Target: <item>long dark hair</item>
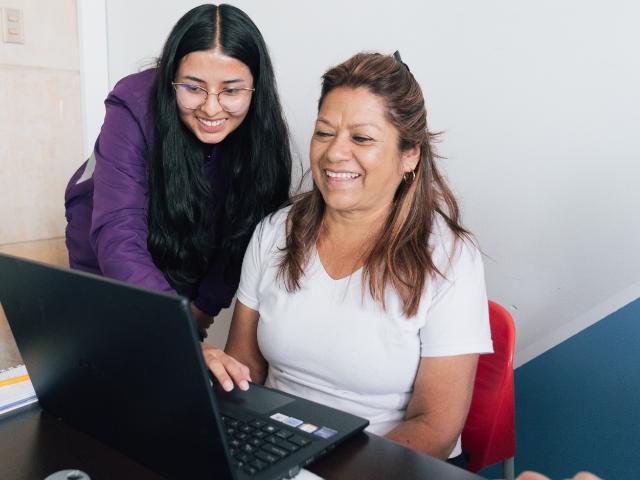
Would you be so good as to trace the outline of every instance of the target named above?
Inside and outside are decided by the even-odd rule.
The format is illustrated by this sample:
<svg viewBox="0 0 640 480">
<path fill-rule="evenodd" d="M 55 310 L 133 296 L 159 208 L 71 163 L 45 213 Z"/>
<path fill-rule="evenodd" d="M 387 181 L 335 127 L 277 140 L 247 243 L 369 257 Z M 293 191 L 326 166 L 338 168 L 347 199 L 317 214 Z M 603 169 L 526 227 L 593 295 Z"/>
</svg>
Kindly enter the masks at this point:
<svg viewBox="0 0 640 480">
<path fill-rule="evenodd" d="M 154 124 L 154 143 L 148 165 L 148 246 L 157 267 L 162 270 L 169 282 L 180 292 L 189 295 L 207 270 L 214 256 L 223 255 L 226 262 L 225 275 L 227 281 L 237 283 L 243 255 L 254 228 L 263 217 L 274 211 L 288 199 L 291 173 L 291 156 L 288 130 L 282 112 L 276 88 L 275 76 L 264 39 L 256 26 L 244 12 L 232 5 L 201 5 L 186 13 L 176 24 L 168 37 L 157 65 L 156 77 L 151 93 L 151 106 Z M 249 111 L 242 124 L 214 149 L 214 155 L 222 155 L 227 195 L 223 205 L 214 205 L 211 189 L 203 170 L 203 163 L 213 146 L 202 144 L 184 125 L 180 119 L 174 91 L 171 85 L 182 58 L 191 52 L 218 48 L 224 54 L 243 62 L 251 70 L 255 89 Z M 218 223 L 214 225 L 212 221 L 217 210 L 220 214 Z"/>
<path fill-rule="evenodd" d="M 374 53 L 360 53 L 341 64 L 328 70 L 323 76 L 322 90 L 318 105 L 319 111 L 326 96 L 338 87 L 365 88 L 385 101 L 389 118 L 400 134 L 398 149 L 405 151 L 417 145 L 420 147 L 420 159 L 409 182 L 401 182 L 397 189 L 392 207 L 385 224 L 365 258 L 363 269 L 363 285 L 368 284 L 371 295 L 384 306 L 385 288 L 390 284 L 403 301 L 403 313 L 409 317 L 417 313 L 425 282 L 429 275 L 440 274 L 427 247 L 436 213 L 441 216 L 457 238 L 469 236 L 461 224 L 458 203 L 436 165 L 437 157 L 433 144 L 437 134 L 428 130 L 424 98 L 420 86 L 407 67 L 393 57 Z M 288 218 L 286 244 L 279 271 L 289 291 L 299 290 L 310 253 L 320 234 L 325 203 L 319 190 L 314 184 L 313 189 L 295 199 Z"/>
</svg>

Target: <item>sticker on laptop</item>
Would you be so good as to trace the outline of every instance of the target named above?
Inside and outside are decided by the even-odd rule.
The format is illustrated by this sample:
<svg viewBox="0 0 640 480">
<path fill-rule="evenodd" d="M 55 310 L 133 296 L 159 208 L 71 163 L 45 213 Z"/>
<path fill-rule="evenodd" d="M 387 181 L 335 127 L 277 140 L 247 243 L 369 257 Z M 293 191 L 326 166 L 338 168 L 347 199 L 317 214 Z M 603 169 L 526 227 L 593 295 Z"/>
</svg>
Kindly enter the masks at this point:
<svg viewBox="0 0 640 480">
<path fill-rule="evenodd" d="M 270 418 L 276 421 L 284 423 L 285 422 L 289 419 L 289 417 L 283 414 L 279 413 L 275 413 L 270 416 Z"/>
<path fill-rule="evenodd" d="M 282 422 L 285 423 L 285 424 L 293 427 L 297 427 L 302 424 L 303 424 L 303 421 L 298 419 L 294 417 L 288 417 L 287 419 Z"/>
<path fill-rule="evenodd" d="M 319 427 L 315 425 L 309 423 L 305 423 L 301 425 L 297 428 L 303 431 L 308 433 L 312 433 L 318 429 Z"/>
<path fill-rule="evenodd" d="M 330 428 L 326 427 L 323 426 L 314 432 L 313 434 L 322 438 L 327 439 L 333 436 L 337 433 L 339 433 L 337 431 Z"/>
</svg>

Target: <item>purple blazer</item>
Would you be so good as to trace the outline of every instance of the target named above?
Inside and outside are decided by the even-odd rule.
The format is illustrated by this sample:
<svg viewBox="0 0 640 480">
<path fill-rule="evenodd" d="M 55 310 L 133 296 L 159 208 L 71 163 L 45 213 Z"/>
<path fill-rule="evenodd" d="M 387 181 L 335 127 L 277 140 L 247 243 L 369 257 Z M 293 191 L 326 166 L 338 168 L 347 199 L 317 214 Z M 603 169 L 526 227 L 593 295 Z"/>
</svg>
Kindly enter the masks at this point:
<svg viewBox="0 0 640 480">
<path fill-rule="evenodd" d="M 92 155 L 73 175 L 66 188 L 65 201 L 67 223 L 66 240 L 71 268 L 102 275 L 151 289 L 175 293 L 163 274 L 155 265 L 147 246 L 148 227 L 146 206 L 147 198 L 146 164 L 149 151 L 153 144 L 153 125 L 149 108 L 150 89 L 155 75 L 155 68 L 122 78 L 105 101 L 106 115 Z M 214 258 L 209 270 L 199 284 L 195 302 L 196 306 L 209 315 L 216 315 L 221 309 L 229 306 L 238 285 L 226 283 L 223 277 L 223 258 Z M 218 212 L 216 205 L 225 201 L 226 189 L 221 168 L 221 149 L 214 146 L 204 165 L 205 174 L 210 182 L 214 197 L 212 210 Z"/>
</svg>

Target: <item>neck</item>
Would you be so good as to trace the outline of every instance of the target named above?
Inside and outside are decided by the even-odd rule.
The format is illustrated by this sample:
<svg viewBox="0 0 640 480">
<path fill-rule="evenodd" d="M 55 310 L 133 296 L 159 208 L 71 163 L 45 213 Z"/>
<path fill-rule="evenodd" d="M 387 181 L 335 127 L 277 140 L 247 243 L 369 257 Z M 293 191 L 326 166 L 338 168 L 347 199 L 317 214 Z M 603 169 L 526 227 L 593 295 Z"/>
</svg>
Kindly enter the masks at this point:
<svg viewBox="0 0 640 480">
<path fill-rule="evenodd" d="M 323 217 L 323 221 L 316 246 L 321 263 L 329 276 L 334 279 L 341 279 L 358 270 L 364 263 L 370 250 L 386 220 L 389 211 L 388 207 L 374 212 L 340 212 L 327 208 Z"/>
<path fill-rule="evenodd" d="M 369 237 L 373 234 L 377 233 L 386 220 L 390 210 L 390 205 L 373 211 L 340 211 L 328 208 L 324 211 L 322 231 L 324 235 L 343 237 Z"/>
</svg>

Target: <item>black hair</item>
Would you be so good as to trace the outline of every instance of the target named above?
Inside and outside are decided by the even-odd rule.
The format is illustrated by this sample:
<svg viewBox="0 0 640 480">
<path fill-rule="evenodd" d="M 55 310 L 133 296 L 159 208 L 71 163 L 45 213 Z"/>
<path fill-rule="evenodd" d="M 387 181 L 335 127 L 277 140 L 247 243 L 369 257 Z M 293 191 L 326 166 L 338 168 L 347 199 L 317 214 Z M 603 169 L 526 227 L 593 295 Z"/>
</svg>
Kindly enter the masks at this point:
<svg viewBox="0 0 640 480">
<path fill-rule="evenodd" d="M 192 9 L 179 20 L 168 37 L 157 65 L 156 77 L 151 92 L 151 108 L 154 124 L 154 140 L 147 169 L 148 191 L 148 247 L 154 262 L 174 288 L 186 295 L 193 296 L 194 290 L 215 256 L 222 255 L 225 260 L 225 278 L 228 283 L 237 283 L 243 255 L 255 226 L 264 217 L 288 201 L 291 177 L 291 158 L 289 136 L 277 93 L 274 73 L 265 42 L 258 28 L 241 9 L 223 4 L 218 6 L 207 4 Z M 253 77 L 255 90 L 250 108 L 243 122 L 215 148 L 215 155 L 222 155 L 227 194 L 224 204 L 215 205 L 214 196 L 203 170 L 203 163 L 213 146 L 201 143 L 180 119 L 172 83 L 182 58 L 189 53 L 214 48 L 246 64 Z M 216 225 L 212 220 L 217 212 L 220 218 Z"/>
</svg>

